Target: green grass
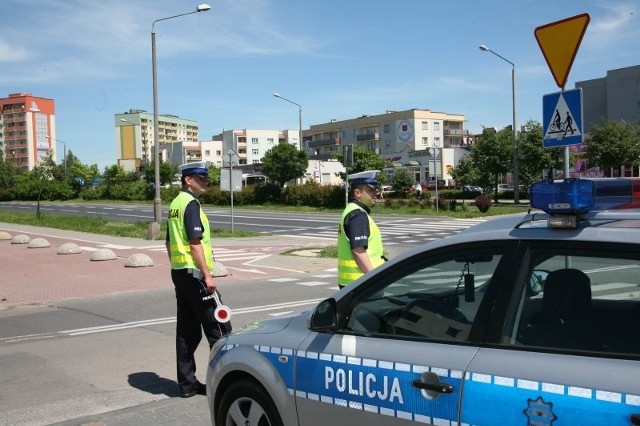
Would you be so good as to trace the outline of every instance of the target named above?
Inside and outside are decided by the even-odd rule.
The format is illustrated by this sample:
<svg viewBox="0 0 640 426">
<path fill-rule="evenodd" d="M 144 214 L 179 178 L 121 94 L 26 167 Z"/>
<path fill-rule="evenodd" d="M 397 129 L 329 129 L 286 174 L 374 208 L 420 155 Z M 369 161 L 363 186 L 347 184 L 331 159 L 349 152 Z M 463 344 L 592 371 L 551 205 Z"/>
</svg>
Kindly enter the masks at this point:
<svg viewBox="0 0 640 426">
<path fill-rule="evenodd" d="M 83 232 L 94 233 L 113 236 L 124 237 L 139 238 L 146 239 L 148 231 L 149 224 L 145 222 L 132 222 L 112 220 L 108 220 L 102 217 L 94 216 L 72 216 L 54 215 L 41 213 L 40 217 L 36 217 L 36 213 L 15 212 L 0 210 L 0 222 L 26 225 Z M 242 230 L 234 229 L 233 235 L 230 230 L 212 229 L 211 232 L 212 237 L 218 238 L 241 237 L 255 237 L 264 236 L 265 234 Z M 166 223 L 162 223 L 160 235 L 163 240 L 166 232 Z"/>
</svg>

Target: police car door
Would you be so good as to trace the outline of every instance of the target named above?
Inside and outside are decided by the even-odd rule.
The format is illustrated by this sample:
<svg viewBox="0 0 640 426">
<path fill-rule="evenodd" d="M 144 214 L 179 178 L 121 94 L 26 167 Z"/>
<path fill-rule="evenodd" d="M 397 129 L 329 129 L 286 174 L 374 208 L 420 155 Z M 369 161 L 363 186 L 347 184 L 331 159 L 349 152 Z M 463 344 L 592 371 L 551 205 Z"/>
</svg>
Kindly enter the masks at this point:
<svg viewBox="0 0 640 426">
<path fill-rule="evenodd" d="M 496 311 L 507 305 L 507 322 L 490 324 L 487 340 L 496 340 L 493 348 L 481 348 L 469 366 L 462 402 L 462 423 L 479 425 L 563 425 L 621 425 L 640 424 L 640 294 L 638 290 L 638 274 L 640 270 L 640 255 L 636 246 L 562 240 L 558 242 L 533 242 L 523 259 L 521 275 L 512 289 L 504 287 Z"/>
<path fill-rule="evenodd" d="M 459 417 L 459 404 L 463 373 L 478 349 L 477 342 L 482 339 L 487 307 L 491 305 L 491 288 L 499 278 L 499 267 L 506 251 L 502 246 L 492 247 L 485 244 L 450 247 L 445 250 L 422 253 L 391 266 L 384 266 L 340 292 L 336 304 L 339 322 L 332 332 L 312 332 L 296 353 L 295 395 L 300 425 L 325 425 L 332 423 L 343 425 L 398 425 L 419 422 L 425 424 L 455 424 Z"/>
</svg>

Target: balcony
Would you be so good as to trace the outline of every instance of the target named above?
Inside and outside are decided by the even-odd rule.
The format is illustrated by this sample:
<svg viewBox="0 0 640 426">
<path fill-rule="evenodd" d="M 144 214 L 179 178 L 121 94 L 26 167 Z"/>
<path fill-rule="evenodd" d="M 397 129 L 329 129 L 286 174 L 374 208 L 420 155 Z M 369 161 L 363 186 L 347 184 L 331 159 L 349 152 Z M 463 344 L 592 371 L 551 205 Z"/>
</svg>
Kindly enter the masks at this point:
<svg viewBox="0 0 640 426">
<path fill-rule="evenodd" d="M 453 129 L 445 127 L 443 130 L 443 134 L 446 136 L 462 136 L 463 134 L 463 130 L 461 129 Z"/>
<path fill-rule="evenodd" d="M 377 140 L 379 140 L 379 133 L 375 132 L 376 133 L 371 133 L 356 135 L 356 140 L 359 142 Z"/>
<path fill-rule="evenodd" d="M 338 145 L 342 144 L 340 138 L 333 138 L 331 139 L 327 139 L 311 141 L 308 142 L 308 147 L 311 148 L 322 146 Z"/>
</svg>

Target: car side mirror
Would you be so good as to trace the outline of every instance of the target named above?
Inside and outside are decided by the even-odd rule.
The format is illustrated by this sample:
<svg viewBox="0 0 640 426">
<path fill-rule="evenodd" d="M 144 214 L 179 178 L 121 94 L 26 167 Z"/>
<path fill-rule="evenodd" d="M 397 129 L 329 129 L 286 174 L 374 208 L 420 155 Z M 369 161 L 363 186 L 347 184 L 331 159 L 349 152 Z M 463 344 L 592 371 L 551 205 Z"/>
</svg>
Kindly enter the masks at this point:
<svg viewBox="0 0 640 426">
<path fill-rule="evenodd" d="M 337 304 L 335 298 L 329 298 L 317 305 L 310 319 L 309 328 L 313 331 L 333 331 L 337 326 Z"/>
</svg>

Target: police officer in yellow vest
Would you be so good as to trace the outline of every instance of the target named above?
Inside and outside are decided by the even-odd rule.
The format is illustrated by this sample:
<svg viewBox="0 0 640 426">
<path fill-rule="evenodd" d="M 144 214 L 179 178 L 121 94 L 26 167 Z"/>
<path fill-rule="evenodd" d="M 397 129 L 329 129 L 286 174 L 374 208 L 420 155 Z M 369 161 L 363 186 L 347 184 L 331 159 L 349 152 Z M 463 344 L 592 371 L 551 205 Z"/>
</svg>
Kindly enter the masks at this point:
<svg viewBox="0 0 640 426">
<path fill-rule="evenodd" d="M 342 288 L 381 264 L 385 261 L 381 234 L 379 229 L 370 215 L 370 209 L 374 206 L 377 193 L 376 187 L 378 182 L 372 177 L 354 178 L 350 181 L 349 196 L 350 201 L 341 215 L 338 231 L 338 286 Z"/>
<path fill-rule="evenodd" d="M 204 193 L 208 184 L 208 169 L 206 161 L 180 166 L 182 189 L 172 202 L 169 211 L 166 245 L 171 264 L 171 276 L 174 284 L 177 303 L 176 347 L 177 375 L 181 396 L 185 398 L 199 394 L 206 395 L 206 387 L 195 377 L 196 367 L 194 353 L 202 338 L 203 329 L 210 347 L 222 336 L 231 332 L 230 323 L 222 324 L 215 319 L 215 306 L 209 301 L 203 301 L 203 297 L 216 291 L 216 284 L 211 273 L 213 269 L 213 256 L 210 238 L 210 229 L 208 219 L 202 209 L 197 197 Z"/>
</svg>

